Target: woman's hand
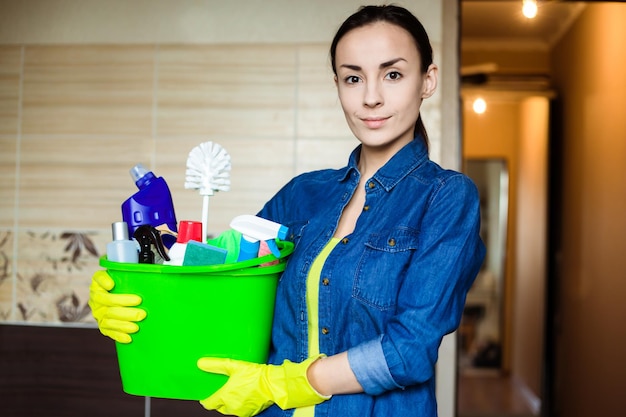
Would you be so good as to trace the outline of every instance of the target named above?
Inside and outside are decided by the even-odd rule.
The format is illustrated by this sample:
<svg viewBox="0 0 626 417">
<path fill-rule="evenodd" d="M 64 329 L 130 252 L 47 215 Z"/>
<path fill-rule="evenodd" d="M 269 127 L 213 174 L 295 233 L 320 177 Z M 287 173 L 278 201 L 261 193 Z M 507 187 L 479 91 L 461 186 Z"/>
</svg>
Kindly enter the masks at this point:
<svg viewBox="0 0 626 417">
<path fill-rule="evenodd" d="M 135 307 L 143 301 L 140 296 L 133 294 L 111 294 L 109 291 L 114 288 L 115 283 L 106 271 L 100 270 L 94 273 L 90 287 L 90 297 L 88 303 L 97 322 L 100 331 L 103 335 L 107 336 L 120 343 L 129 343 L 133 340 L 130 335 L 138 331 L 139 327 L 135 322 L 143 320 L 146 316 L 145 310 Z"/>
<path fill-rule="evenodd" d="M 218 411 L 223 414 L 250 417 L 256 415 L 273 404 L 277 404 L 281 409 L 287 409 L 315 405 L 327 400 L 331 396 L 324 396 L 315 391 L 307 379 L 307 369 L 323 355 L 306 359 L 300 363 L 294 363 L 285 359 L 282 365 L 265 365 L 230 359 L 216 358 L 201 358 L 198 362 L 198 367 L 204 371 L 230 376 L 225 385 L 208 398 L 199 402 L 207 409 Z"/>
</svg>

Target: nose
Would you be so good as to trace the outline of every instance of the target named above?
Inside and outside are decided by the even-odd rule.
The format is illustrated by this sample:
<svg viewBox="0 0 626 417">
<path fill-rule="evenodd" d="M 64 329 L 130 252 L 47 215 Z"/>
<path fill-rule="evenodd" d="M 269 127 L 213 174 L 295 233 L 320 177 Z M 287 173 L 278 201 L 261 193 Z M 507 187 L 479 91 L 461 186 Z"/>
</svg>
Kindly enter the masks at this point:
<svg viewBox="0 0 626 417">
<path fill-rule="evenodd" d="M 365 84 L 364 101 L 364 105 L 372 108 L 377 107 L 383 104 L 383 97 L 380 83 L 374 82 L 369 82 Z"/>
</svg>

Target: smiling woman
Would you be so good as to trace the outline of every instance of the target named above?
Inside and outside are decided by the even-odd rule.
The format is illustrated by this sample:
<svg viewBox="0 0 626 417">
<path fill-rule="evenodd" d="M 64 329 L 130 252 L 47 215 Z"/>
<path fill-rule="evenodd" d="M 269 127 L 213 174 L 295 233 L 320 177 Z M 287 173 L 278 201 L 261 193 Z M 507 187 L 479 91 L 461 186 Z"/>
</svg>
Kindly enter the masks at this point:
<svg viewBox="0 0 626 417">
<path fill-rule="evenodd" d="M 239 416 L 282 416 L 287 409 L 294 409 L 297 417 L 313 416 L 317 410 L 330 416 L 353 415 L 379 417 L 391 414 L 437 416 L 435 393 L 435 367 L 442 338 L 458 328 L 466 295 L 483 261 L 485 249 L 479 235 L 480 211 L 477 189 L 467 175 L 444 169 L 430 159 L 420 113 L 422 101 L 432 96 L 437 86 L 437 67 L 432 61 L 432 46 L 420 21 L 405 8 L 391 6 L 364 6 L 344 20 L 331 45 L 331 58 L 339 100 L 348 125 L 359 143 L 350 154 L 345 167 L 320 169 L 295 176 L 265 203 L 257 215 L 290 228 L 294 249 L 278 282 L 268 364 L 261 364 L 227 358 L 201 357 L 196 364 L 202 371 L 229 376 L 226 384 L 200 403 L 208 409 Z M 127 344 L 149 316 L 139 295 L 113 293 L 114 281 L 100 270 L 93 275 L 90 302 L 103 334 Z"/>
<path fill-rule="evenodd" d="M 48 343 L 37 325 L 59 327 L 60 340 L 72 340 L 65 330 L 80 340 L 88 329 L 56 319 L 93 321 L 84 316 L 89 273 L 97 268 L 97 258 L 82 247 L 75 267 L 67 275 L 68 262 L 55 269 L 45 261 L 59 259 L 68 241 L 59 237 L 65 230 L 87 235 L 100 254 L 111 238 L 110 223 L 120 218 L 119 205 L 129 195 L 128 169 L 139 162 L 152 162 L 172 183 L 177 213 L 197 214 L 197 200 L 182 187 L 186 154 L 201 138 L 218 140 L 231 150 L 235 165 L 233 187 L 228 199 L 214 205 L 212 233 L 226 229 L 234 211 L 244 213 L 259 209 L 292 174 L 343 165 L 356 142 L 344 120 L 327 60 L 329 42 L 342 18 L 362 4 L 360 0 L 319 0 L 314 2 L 285 0 L 224 2 L 217 8 L 212 2 L 155 0 L 150 2 L 57 0 L 8 2 L 0 15 L 0 85 L 0 171 L 0 318 L 4 324 L 28 324 L 11 328 L 30 336 L 29 346 L 38 343 L 43 348 L 32 355 L 52 359 L 57 352 L 42 353 Z M 427 26 L 440 63 L 447 68 L 447 87 L 425 101 L 421 109 L 430 132 L 431 158 L 449 167 L 458 167 L 458 142 L 456 69 L 456 1 L 415 0 L 409 4 Z M 42 384 L 55 378 L 50 372 L 29 385 L 14 384 L 12 390 L 0 390 L 28 416 L 37 415 L 36 405 L 29 399 L 35 396 L 67 417 L 73 415 L 76 401 L 91 402 L 85 395 L 62 399 Z M 101 397 L 92 402 L 92 411 L 76 415 L 124 415 L 124 402 L 110 392 L 122 389 L 94 382 L 90 374 L 90 385 L 111 399 L 103 410 Z M 446 360 L 440 362 L 438 382 L 446 381 L 439 397 L 441 410 L 452 406 L 453 374 L 454 351 L 445 349 Z M 115 358 L 114 346 L 103 354 L 85 350 L 84 360 L 112 370 L 103 357 Z M 13 333 L 1 341 L 8 362 L 23 350 Z M 376 301 L 366 287 L 360 289 L 359 299 Z M 82 344 L 71 342 L 57 347 L 81 351 Z M 387 241 L 381 235 L 372 241 L 379 251 Z M 87 376 L 77 372 L 74 376 L 77 384 Z M 185 406 L 183 402 L 170 402 L 172 408 Z M 1 380 L 9 368 L 0 366 Z M 32 284 L 22 277 L 38 276 Z M 156 399 L 151 410 L 157 414 Z M 389 305 L 387 299 L 375 304 Z M 34 287 L 41 293 L 31 296 Z"/>
</svg>

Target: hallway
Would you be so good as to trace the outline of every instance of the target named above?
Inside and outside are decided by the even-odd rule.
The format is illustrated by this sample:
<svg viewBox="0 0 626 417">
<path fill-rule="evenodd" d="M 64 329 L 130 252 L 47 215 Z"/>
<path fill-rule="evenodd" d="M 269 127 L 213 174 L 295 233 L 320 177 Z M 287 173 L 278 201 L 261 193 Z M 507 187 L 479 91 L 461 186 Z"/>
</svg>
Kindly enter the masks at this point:
<svg viewBox="0 0 626 417">
<path fill-rule="evenodd" d="M 534 417 L 530 406 L 521 389 L 509 377 L 499 375 L 498 371 L 482 370 L 462 370 L 459 374 L 457 405 L 457 417 Z"/>
</svg>

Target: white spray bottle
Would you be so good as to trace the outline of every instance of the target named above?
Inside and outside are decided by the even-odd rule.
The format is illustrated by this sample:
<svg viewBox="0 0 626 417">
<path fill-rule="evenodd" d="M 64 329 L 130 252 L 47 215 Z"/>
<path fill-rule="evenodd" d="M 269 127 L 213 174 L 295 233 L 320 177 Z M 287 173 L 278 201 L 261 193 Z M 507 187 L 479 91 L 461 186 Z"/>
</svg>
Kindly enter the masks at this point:
<svg viewBox="0 0 626 417">
<path fill-rule="evenodd" d="M 234 218 L 230 224 L 231 228 L 241 233 L 240 248 L 239 256 L 237 261 L 243 261 L 257 257 L 260 246 L 260 241 L 265 241 L 274 256 L 279 257 L 280 252 L 274 239 L 286 239 L 288 232 L 288 228 L 278 223 L 252 215 L 241 215 Z"/>
</svg>

